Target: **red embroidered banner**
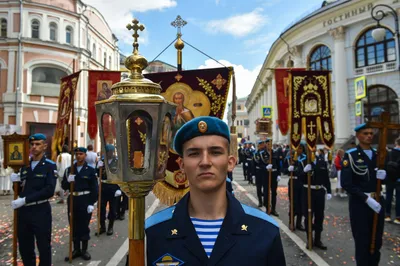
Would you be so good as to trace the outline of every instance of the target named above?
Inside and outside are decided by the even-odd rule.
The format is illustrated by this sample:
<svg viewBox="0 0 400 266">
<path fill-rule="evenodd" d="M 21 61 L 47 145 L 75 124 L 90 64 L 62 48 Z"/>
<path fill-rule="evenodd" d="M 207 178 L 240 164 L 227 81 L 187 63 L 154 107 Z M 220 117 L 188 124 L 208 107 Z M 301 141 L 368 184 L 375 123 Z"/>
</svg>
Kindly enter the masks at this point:
<svg viewBox="0 0 400 266">
<path fill-rule="evenodd" d="M 331 148 L 334 143 L 334 132 L 331 97 L 331 84 L 329 71 L 291 71 L 290 76 L 291 83 L 290 98 L 290 105 L 291 143 L 294 148 L 298 147 L 304 133 L 307 144 L 310 149 L 314 150 L 318 137 L 322 140 L 327 147 Z"/>
<path fill-rule="evenodd" d="M 90 70 L 88 80 L 88 117 L 87 128 L 88 134 L 91 139 L 95 139 L 98 131 L 98 126 L 95 108 L 95 102 L 98 101 L 107 99 L 112 96 L 111 90 L 111 86 L 121 80 L 121 72 L 117 71 L 98 71 Z M 107 123 L 102 124 L 105 128 L 105 132 L 109 132 L 108 128 Z M 102 118 L 107 120 L 106 115 Z"/>
<path fill-rule="evenodd" d="M 57 155 L 57 150 L 61 151 L 64 143 L 67 131 L 67 125 L 69 124 L 70 114 L 74 105 L 74 98 L 79 79 L 80 71 L 65 77 L 61 79 L 59 100 L 58 107 L 58 114 L 55 134 L 54 139 L 52 146 L 52 159 L 53 155 Z"/>
<path fill-rule="evenodd" d="M 289 72 L 297 70 L 306 70 L 303 68 L 291 68 L 293 69 L 285 68 L 276 68 L 275 71 L 275 77 L 276 87 L 278 119 L 276 125 L 277 129 L 279 129 L 282 135 L 287 135 L 290 126 L 288 122 L 289 120 Z"/>
</svg>

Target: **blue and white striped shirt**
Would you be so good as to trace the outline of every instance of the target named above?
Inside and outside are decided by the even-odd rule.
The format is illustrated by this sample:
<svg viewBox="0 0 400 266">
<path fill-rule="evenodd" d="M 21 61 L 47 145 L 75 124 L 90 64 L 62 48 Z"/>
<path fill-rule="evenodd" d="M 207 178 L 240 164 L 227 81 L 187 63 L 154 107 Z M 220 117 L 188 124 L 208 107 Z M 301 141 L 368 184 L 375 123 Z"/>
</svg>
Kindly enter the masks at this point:
<svg viewBox="0 0 400 266">
<path fill-rule="evenodd" d="M 195 228 L 197 234 L 203 246 L 208 257 L 210 258 L 214 245 L 219 233 L 222 224 L 224 219 L 211 220 L 207 220 L 199 219 L 191 217 L 191 220 Z"/>
</svg>

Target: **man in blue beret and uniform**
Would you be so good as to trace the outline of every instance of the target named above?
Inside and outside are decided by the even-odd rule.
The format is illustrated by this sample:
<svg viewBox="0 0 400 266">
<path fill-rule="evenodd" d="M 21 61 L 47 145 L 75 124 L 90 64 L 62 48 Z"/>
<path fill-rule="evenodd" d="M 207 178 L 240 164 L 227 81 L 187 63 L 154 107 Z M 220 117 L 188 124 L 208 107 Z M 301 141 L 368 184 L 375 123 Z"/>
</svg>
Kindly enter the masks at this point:
<svg viewBox="0 0 400 266">
<path fill-rule="evenodd" d="M 88 242 L 90 238 L 90 231 L 89 226 L 93 210 L 94 210 L 94 204 L 97 200 L 98 194 L 98 183 L 95 169 L 85 162 L 87 149 L 83 147 L 79 147 L 75 149 L 76 162 L 74 165 L 74 172 L 71 172 L 71 167 L 68 167 L 65 172 L 62 183 L 62 187 L 65 191 L 70 189 L 70 182 L 74 182 L 74 192 L 68 196 L 73 198 L 73 221 L 69 219 L 69 223 L 73 222 L 73 242 L 74 248 L 72 255 L 73 259 L 81 256 L 85 260 L 90 260 L 91 257 L 87 250 L 88 248 Z M 70 201 L 68 197 L 68 214 L 70 211 Z M 65 257 L 65 261 L 69 261 L 69 257 Z"/>
<path fill-rule="evenodd" d="M 108 218 L 109 222 L 107 230 L 107 235 L 113 235 L 113 227 L 117 212 L 116 208 L 117 206 L 117 198 L 121 196 L 121 191 L 118 185 L 116 184 L 107 183 L 107 174 L 104 168 L 104 159 L 97 162 L 97 172 L 100 177 L 100 169 L 102 169 L 101 182 L 102 182 L 101 193 L 101 198 L 100 221 L 100 230 L 99 234 L 102 234 L 106 232 L 105 219 L 106 221 L 106 207 L 108 202 L 109 207 Z M 114 145 L 107 144 L 105 148 L 106 152 L 106 159 L 108 163 L 109 168 L 113 169 L 117 168 L 117 160 L 114 153 L 115 149 Z"/>
<path fill-rule="evenodd" d="M 48 266 L 52 265 L 51 241 L 52 219 L 51 207 L 48 200 L 54 195 L 57 177 L 56 164 L 45 157 L 45 152 L 47 147 L 46 136 L 37 132 L 29 137 L 30 148 L 32 156 L 29 165 L 22 167 L 19 174 L 12 173 L 11 178 L 12 182 L 20 182 L 19 192 L 19 197 L 11 203 L 13 209 L 18 209 L 18 239 L 20 252 L 24 265 L 29 266 L 36 266 L 36 261 L 35 248 L 34 244 L 36 239 L 39 256 L 40 266 Z"/>
<path fill-rule="evenodd" d="M 248 184 L 252 184 L 253 182 L 253 176 L 255 175 L 254 168 L 254 155 L 255 151 L 252 147 L 252 143 L 250 142 L 246 143 L 247 147 L 244 152 L 245 158 L 246 173 L 245 180 L 249 181 L 248 182 Z"/>
<path fill-rule="evenodd" d="M 264 162 L 269 164 L 266 167 L 267 171 L 272 171 L 271 176 L 271 191 L 268 187 L 269 179 L 269 172 L 267 174 L 266 178 L 264 178 L 264 202 L 268 213 L 268 207 L 271 203 L 271 214 L 275 216 L 279 216 L 276 210 L 277 192 L 278 183 L 281 179 L 281 171 L 280 160 L 278 152 L 270 149 L 271 143 L 270 139 L 267 139 L 266 144 L 262 158 Z M 269 163 L 271 154 L 270 151 L 272 151 L 272 163 Z"/>
<path fill-rule="evenodd" d="M 226 191 L 226 181 L 227 172 L 233 170 L 236 164 L 236 158 L 229 155 L 230 132 L 227 125 L 220 119 L 213 117 L 198 117 L 186 123 L 176 134 L 174 141 L 174 149 L 181 157 L 180 168 L 187 175 L 191 189 L 177 204 L 162 211 L 148 218 L 145 225 L 147 244 L 147 265 L 238 265 L 267 265 L 282 266 L 286 265 L 278 224 L 266 214 L 261 211 L 242 204 Z M 257 248 L 253 247 L 256 242 Z"/>
<path fill-rule="evenodd" d="M 371 147 L 374 133 L 372 128 L 368 128 L 366 124 L 361 124 L 355 128 L 357 138 L 360 144 L 356 147 L 346 151 L 342 162 L 341 179 L 341 185 L 347 192 L 349 196 L 349 209 L 351 226 L 353 235 L 355 242 L 355 255 L 357 266 L 375 266 L 379 265 L 380 257 L 380 249 L 382 245 L 382 239 L 384 224 L 384 208 L 376 199 L 380 198 L 380 202 L 384 202 L 381 195 L 376 195 L 377 179 L 384 180 L 386 176 L 386 171 L 382 169 L 377 169 L 377 152 Z M 379 215 L 376 236 L 375 251 L 372 255 L 370 251 L 373 223 L 373 219 L 375 212 Z"/>
<path fill-rule="evenodd" d="M 260 140 L 258 141 L 257 142 L 257 150 L 254 154 L 255 173 L 255 177 L 256 189 L 258 201 L 258 207 L 262 207 L 264 205 L 263 202 L 263 191 L 262 191 L 264 179 L 266 178 L 265 164 L 262 160 L 261 155 L 264 150 L 265 145 L 265 141 L 261 140 Z"/>
</svg>

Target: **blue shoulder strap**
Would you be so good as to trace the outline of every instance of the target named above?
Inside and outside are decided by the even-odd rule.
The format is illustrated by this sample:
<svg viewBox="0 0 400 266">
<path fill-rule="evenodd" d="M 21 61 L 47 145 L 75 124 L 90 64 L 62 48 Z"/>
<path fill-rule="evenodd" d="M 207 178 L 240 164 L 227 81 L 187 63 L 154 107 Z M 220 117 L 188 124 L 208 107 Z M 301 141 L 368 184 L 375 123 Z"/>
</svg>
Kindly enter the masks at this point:
<svg viewBox="0 0 400 266">
<path fill-rule="evenodd" d="M 246 214 L 266 221 L 274 225 L 279 228 L 279 226 L 277 222 L 271 217 L 265 213 L 259 210 L 243 204 L 241 204 Z"/>
<path fill-rule="evenodd" d="M 55 162 L 49 159 L 46 159 L 45 161 L 52 164 L 55 164 Z"/>
<path fill-rule="evenodd" d="M 347 149 L 346 153 L 350 153 L 355 151 L 356 150 L 358 149 L 356 148 L 352 148 L 348 150 Z"/>
<path fill-rule="evenodd" d="M 153 226 L 171 219 L 173 215 L 174 209 L 175 211 L 175 206 L 171 206 L 171 207 L 165 209 L 153 215 L 146 219 L 145 224 L 145 230 Z"/>
</svg>

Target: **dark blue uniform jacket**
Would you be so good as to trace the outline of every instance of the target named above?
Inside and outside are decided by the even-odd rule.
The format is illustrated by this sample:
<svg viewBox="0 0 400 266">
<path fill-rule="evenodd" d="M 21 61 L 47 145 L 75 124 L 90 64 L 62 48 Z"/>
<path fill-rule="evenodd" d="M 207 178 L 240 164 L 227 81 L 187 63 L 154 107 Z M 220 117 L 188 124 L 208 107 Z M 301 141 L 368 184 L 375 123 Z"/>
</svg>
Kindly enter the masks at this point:
<svg viewBox="0 0 400 266">
<path fill-rule="evenodd" d="M 242 204 L 229 193 L 227 193 L 228 203 L 228 209 L 215 244 L 210 258 L 208 258 L 195 230 L 188 213 L 189 192 L 175 205 L 157 213 L 146 220 L 147 256 L 147 265 L 188 265 L 192 266 L 217 265 L 234 265 L 238 266 L 259 265 L 282 266 L 286 265 L 278 224 L 264 212 Z M 174 264 L 157 264 L 169 262 Z"/>
</svg>

